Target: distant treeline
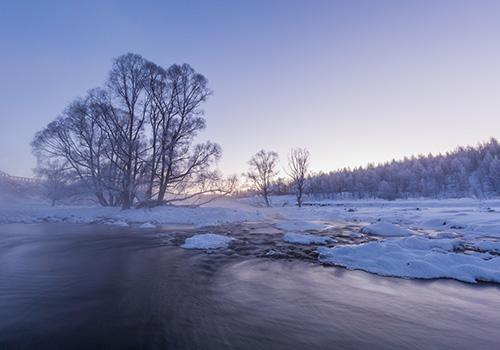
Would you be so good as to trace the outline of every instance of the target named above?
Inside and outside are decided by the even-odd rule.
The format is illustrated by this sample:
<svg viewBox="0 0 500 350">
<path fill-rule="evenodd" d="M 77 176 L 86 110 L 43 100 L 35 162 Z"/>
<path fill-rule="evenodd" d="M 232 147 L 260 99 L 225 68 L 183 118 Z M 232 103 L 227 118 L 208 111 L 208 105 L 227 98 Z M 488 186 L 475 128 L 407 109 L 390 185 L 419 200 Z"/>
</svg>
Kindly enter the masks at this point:
<svg viewBox="0 0 500 350">
<path fill-rule="evenodd" d="M 417 197 L 439 198 L 460 197 L 473 197 L 486 198 L 500 195 L 500 146 L 496 139 L 492 139 L 487 142 L 473 147 L 460 147 L 451 152 L 444 154 L 413 157 L 387 163 L 352 169 L 348 168 L 327 173 L 313 174 L 307 181 L 307 193 L 317 198 L 333 199 L 346 198 L 376 198 L 391 199 Z"/>
</svg>

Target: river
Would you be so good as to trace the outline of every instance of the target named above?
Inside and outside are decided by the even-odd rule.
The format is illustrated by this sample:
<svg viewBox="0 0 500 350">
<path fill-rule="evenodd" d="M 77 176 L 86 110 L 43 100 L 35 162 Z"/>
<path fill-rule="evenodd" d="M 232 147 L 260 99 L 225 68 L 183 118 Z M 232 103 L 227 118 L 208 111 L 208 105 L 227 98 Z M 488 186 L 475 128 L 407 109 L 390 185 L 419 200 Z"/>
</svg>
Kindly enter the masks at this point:
<svg viewBox="0 0 500 350">
<path fill-rule="evenodd" d="M 185 250 L 164 240 L 168 235 L 106 225 L 50 224 L 0 224 L 0 349 L 313 349 L 500 349 L 500 287 L 493 284 L 471 285 L 450 280 L 423 281 L 381 277 L 362 272 L 324 266 L 301 259 L 277 259 Z"/>
</svg>

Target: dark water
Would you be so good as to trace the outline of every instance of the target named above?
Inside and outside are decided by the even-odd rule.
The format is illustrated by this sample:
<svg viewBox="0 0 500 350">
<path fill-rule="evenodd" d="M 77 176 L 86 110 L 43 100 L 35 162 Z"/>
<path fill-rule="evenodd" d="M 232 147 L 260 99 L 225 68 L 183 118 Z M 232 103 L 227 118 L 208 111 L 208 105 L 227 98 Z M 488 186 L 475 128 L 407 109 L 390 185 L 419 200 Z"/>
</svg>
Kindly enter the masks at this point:
<svg viewBox="0 0 500 350">
<path fill-rule="evenodd" d="M 493 285 L 469 285 L 453 281 L 414 281 L 379 277 L 364 273 L 312 264 L 308 262 L 237 257 L 188 251 L 166 245 L 155 234 L 108 226 L 39 224 L 35 225 L 0 225 L 0 349 L 348 349 L 500 349 L 500 287 Z"/>
</svg>

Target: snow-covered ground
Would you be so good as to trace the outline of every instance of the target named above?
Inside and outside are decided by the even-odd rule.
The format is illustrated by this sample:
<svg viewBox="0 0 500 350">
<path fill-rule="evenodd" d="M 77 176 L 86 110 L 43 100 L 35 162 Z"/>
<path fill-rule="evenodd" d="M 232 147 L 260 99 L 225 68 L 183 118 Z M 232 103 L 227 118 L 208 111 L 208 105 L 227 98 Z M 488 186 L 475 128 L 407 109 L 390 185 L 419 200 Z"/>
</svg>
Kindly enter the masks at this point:
<svg viewBox="0 0 500 350">
<path fill-rule="evenodd" d="M 383 275 L 416 278 L 429 278 L 446 277 L 471 282 L 478 280 L 500 282 L 500 200 L 481 201 L 472 199 L 382 201 L 378 200 L 348 201 L 306 201 L 307 205 L 302 208 L 295 207 L 291 196 L 273 198 L 273 208 L 258 206 L 255 198 L 233 199 L 222 199 L 200 208 L 168 207 L 123 211 L 117 208 L 105 208 L 94 206 L 57 206 L 53 208 L 44 204 L 11 201 L 0 203 L 0 223 L 68 222 L 73 223 L 108 223 L 116 225 L 135 225 L 150 229 L 163 224 L 187 224 L 199 227 L 246 222 L 266 222 L 278 229 L 284 241 L 291 243 L 317 245 L 320 261 L 353 269 L 360 269 Z M 337 229 L 348 227 L 353 244 L 337 243 L 334 237 L 327 236 Z M 373 241 L 360 244 L 356 239 L 365 236 L 373 237 Z M 328 242 L 327 246 L 319 247 Z"/>
<path fill-rule="evenodd" d="M 141 228 L 151 228 L 159 224 L 188 224 L 198 226 L 205 226 L 248 221 L 258 221 L 263 219 L 262 212 L 251 207 L 241 208 L 236 208 L 229 206 L 215 206 L 195 208 L 167 206 L 143 209 L 122 210 L 117 208 L 94 206 L 59 206 L 51 207 L 45 204 L 33 202 L 0 203 L 0 223 L 28 223 L 51 222 L 86 223 L 106 223 L 124 226 L 132 224 L 141 224 Z"/>
</svg>

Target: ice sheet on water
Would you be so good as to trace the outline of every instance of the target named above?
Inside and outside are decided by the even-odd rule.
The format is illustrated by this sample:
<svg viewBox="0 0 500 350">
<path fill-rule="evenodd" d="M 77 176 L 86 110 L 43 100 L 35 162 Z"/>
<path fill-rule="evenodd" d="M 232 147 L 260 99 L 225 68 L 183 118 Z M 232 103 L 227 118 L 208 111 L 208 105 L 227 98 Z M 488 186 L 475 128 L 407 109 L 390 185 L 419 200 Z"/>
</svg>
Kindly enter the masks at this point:
<svg viewBox="0 0 500 350">
<path fill-rule="evenodd" d="M 314 235 L 310 234 L 292 233 L 286 233 L 283 237 L 284 242 L 299 244 L 307 245 L 314 244 L 326 244 L 331 242 L 335 242 L 335 240 L 329 237 Z"/>
<path fill-rule="evenodd" d="M 184 244 L 180 247 L 187 249 L 214 249 L 225 248 L 228 246 L 229 242 L 233 240 L 233 238 L 217 234 L 205 233 L 207 234 L 198 234 L 193 236 L 186 239 Z"/>
</svg>

